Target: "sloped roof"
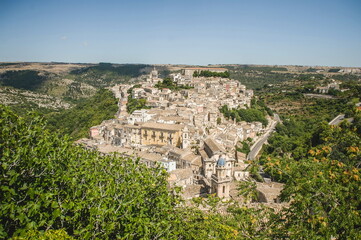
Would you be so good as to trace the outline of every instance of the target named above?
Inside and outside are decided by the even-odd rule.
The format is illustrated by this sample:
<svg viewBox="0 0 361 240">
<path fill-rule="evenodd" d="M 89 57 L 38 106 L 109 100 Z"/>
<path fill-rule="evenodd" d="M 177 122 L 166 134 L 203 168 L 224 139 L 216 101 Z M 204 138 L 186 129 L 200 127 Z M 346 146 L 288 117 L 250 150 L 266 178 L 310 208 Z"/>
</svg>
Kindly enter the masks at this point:
<svg viewBox="0 0 361 240">
<path fill-rule="evenodd" d="M 220 152 L 224 152 L 223 148 L 220 146 L 219 145 L 215 140 L 209 137 L 210 138 L 207 138 L 204 142 L 210 149 L 213 153 L 220 151 Z"/>
<path fill-rule="evenodd" d="M 142 129 L 150 128 L 151 129 L 167 130 L 170 131 L 179 131 L 183 129 L 183 126 L 178 124 L 166 124 L 150 122 L 147 122 L 142 125 Z"/>
<path fill-rule="evenodd" d="M 172 180 L 179 181 L 193 177 L 193 173 L 191 168 L 186 168 L 188 169 L 177 169 L 170 172 L 170 179 Z"/>
<path fill-rule="evenodd" d="M 207 159 L 208 157 L 205 151 L 204 150 L 200 150 L 199 152 L 200 154 L 203 159 Z"/>
</svg>

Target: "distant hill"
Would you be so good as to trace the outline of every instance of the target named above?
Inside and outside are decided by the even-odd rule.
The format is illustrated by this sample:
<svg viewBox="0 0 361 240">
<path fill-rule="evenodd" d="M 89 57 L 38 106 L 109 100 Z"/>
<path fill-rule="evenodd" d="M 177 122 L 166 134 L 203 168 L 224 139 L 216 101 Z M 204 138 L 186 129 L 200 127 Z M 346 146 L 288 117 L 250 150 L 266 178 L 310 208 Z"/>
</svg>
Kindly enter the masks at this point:
<svg viewBox="0 0 361 240">
<path fill-rule="evenodd" d="M 91 64 L 69 63 L 55 63 L 57 62 L 45 63 L 18 62 L 16 63 L 0 63 L 0 99 L 3 104 L 11 106 L 16 109 L 35 109 L 41 112 L 65 109 L 78 102 L 79 100 L 91 97 L 96 93 L 98 89 L 110 87 L 116 84 L 130 82 L 139 80 L 144 74 L 148 74 L 152 68 L 150 65 L 140 64 L 115 64 L 107 63 Z"/>
<path fill-rule="evenodd" d="M 52 62 L 48 63 L 26 62 L 17 62 L 13 63 L 0 63 L 0 99 L 4 104 L 17 107 L 34 109 L 32 108 L 56 110 L 67 108 L 77 103 L 79 100 L 88 98 L 94 95 L 98 89 L 105 88 L 121 83 L 135 82 L 144 79 L 149 72 L 155 67 L 158 71 L 161 78 L 167 77 L 171 73 L 179 73 L 182 68 L 189 67 L 189 65 L 181 65 L 159 64 L 152 65 L 142 64 L 123 64 L 101 63 L 97 64 Z M 286 65 L 282 66 L 276 65 L 221 64 L 208 66 L 221 67 L 229 69 L 231 78 L 239 81 L 248 88 L 260 91 L 267 88 L 276 86 L 293 84 L 306 85 L 304 79 L 308 79 L 318 75 L 342 81 L 356 81 L 360 79 L 359 68 L 326 67 L 316 66 L 318 67 Z M 315 80 L 312 84 L 319 84 Z"/>
</svg>

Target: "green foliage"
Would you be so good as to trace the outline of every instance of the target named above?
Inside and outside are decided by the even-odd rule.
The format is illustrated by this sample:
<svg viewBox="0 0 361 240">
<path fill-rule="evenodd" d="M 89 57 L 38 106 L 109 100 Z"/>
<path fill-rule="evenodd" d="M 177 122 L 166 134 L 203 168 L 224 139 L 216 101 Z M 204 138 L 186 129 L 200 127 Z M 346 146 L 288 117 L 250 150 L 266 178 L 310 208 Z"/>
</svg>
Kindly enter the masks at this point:
<svg viewBox="0 0 361 240">
<path fill-rule="evenodd" d="M 345 82 L 348 81 L 359 81 L 360 77 L 359 75 L 351 74 L 339 74 L 337 75 L 333 75 L 332 78 L 336 80 L 345 81 Z"/>
<path fill-rule="evenodd" d="M 300 159 L 306 156 L 308 149 L 315 146 L 320 143 L 318 139 L 317 134 L 325 123 L 331 120 L 340 113 L 345 112 L 350 112 L 352 108 L 352 105 L 348 104 L 346 100 L 340 99 L 331 100 L 325 99 L 318 99 L 314 100 L 310 100 L 311 104 L 304 105 L 301 113 L 289 115 L 284 119 L 283 124 L 277 124 L 276 131 L 268 140 L 269 145 L 264 146 L 264 153 L 269 155 L 278 156 L 284 156 L 289 155 L 295 159 Z"/>
<path fill-rule="evenodd" d="M 310 68 L 309 68 L 305 71 L 308 72 L 316 72 L 320 69 Z"/>
<path fill-rule="evenodd" d="M 159 168 L 149 168 L 134 159 L 126 159 L 115 156 L 101 156 L 96 152 L 86 150 L 71 143 L 68 138 L 52 135 L 46 128 L 39 117 L 30 114 L 25 118 L 19 117 L 4 107 L 0 107 L 0 180 L 1 184 L 0 199 L 0 238 L 27 239 L 173 239 L 242 239 L 247 236 L 263 237 L 270 231 L 257 231 L 261 229 L 268 229 L 267 222 L 262 220 L 270 215 L 266 209 L 255 209 L 239 208 L 236 204 L 229 211 L 230 215 L 222 215 L 214 211 L 221 206 L 226 207 L 216 196 L 210 196 L 206 201 L 207 206 L 213 206 L 208 214 L 195 208 L 180 207 L 180 199 L 175 195 L 169 193 L 166 180 L 167 173 Z"/>
<path fill-rule="evenodd" d="M 266 111 L 269 116 L 273 116 L 274 112 L 266 105 L 264 101 L 259 99 L 253 98 L 251 101 L 251 108 L 252 108 L 262 111 Z"/>
<path fill-rule="evenodd" d="M 133 85 L 130 89 L 128 89 L 127 93 L 129 94 L 128 98 L 127 107 L 126 105 L 127 112 L 131 114 L 132 113 L 136 110 L 144 109 L 148 109 L 151 107 L 146 106 L 146 99 L 140 98 L 142 99 L 137 99 L 132 97 L 133 89 L 142 87 L 141 86 L 141 84 L 135 84 L 137 85 Z"/>
<path fill-rule="evenodd" d="M 306 156 L 307 149 L 312 146 L 312 132 L 316 131 L 315 126 L 316 122 L 309 120 L 296 120 L 295 118 L 291 118 L 288 120 L 283 121 L 283 124 L 278 124 L 276 128 L 276 132 L 268 139 L 269 145 L 266 145 L 265 149 L 265 153 L 268 154 L 283 156 L 288 153 L 291 153 L 293 158 L 299 159 Z"/>
<path fill-rule="evenodd" d="M 336 68 L 332 69 L 329 69 L 328 72 L 338 72 L 342 69 Z"/>
<path fill-rule="evenodd" d="M 157 168 L 148 168 L 133 159 L 126 159 L 115 156 L 99 156 L 98 153 L 86 150 L 72 144 L 67 137 L 60 137 L 49 132 L 38 116 L 29 114 L 26 118 L 19 117 L 2 106 L 0 112 L 0 189 L 0 237 L 18 239 L 69 239 L 73 238 L 86 239 L 285 239 L 320 239 L 334 237 L 338 239 L 357 239 L 361 237 L 359 227 L 361 223 L 360 211 L 361 201 L 356 193 L 361 189 L 361 177 L 359 166 L 361 159 L 361 138 L 357 128 L 360 124 L 360 112 L 354 112 L 355 123 L 351 124 L 345 123 L 335 127 L 324 124 L 317 132 L 317 146 L 309 148 L 306 156 L 297 160 L 287 157 L 271 157 L 264 159 L 263 169 L 277 179 L 285 183 L 281 198 L 285 201 L 290 201 L 290 205 L 277 213 L 263 206 L 255 208 L 243 207 L 231 202 L 226 203 L 211 194 L 207 199 L 197 198 L 194 202 L 205 206 L 210 210 L 205 212 L 189 207 L 182 207 L 179 197 L 169 193 L 166 180 L 167 175 L 164 170 Z M 242 182 L 239 187 L 240 192 L 247 200 L 256 200 L 258 195 L 255 182 Z M 248 169 L 252 175 L 259 172 L 259 165 L 255 163 Z M 280 130 L 290 134 L 295 131 L 290 127 Z M 228 205 L 227 214 L 219 214 L 217 209 L 225 209 Z"/>
<path fill-rule="evenodd" d="M 171 90 L 175 90 L 175 91 L 183 89 L 192 89 L 193 87 L 186 85 L 178 85 L 177 83 L 173 82 L 171 78 L 166 78 L 161 82 L 159 82 L 154 86 L 159 89 L 167 88 Z"/>
<path fill-rule="evenodd" d="M 151 107 L 146 106 L 146 99 L 140 98 L 142 99 L 135 99 L 130 96 L 128 97 L 127 108 L 127 112 L 131 114 L 132 113 L 136 110 L 144 109 L 148 109 Z"/>
<path fill-rule="evenodd" d="M 299 80 L 302 81 L 308 81 L 312 79 L 314 79 L 321 80 L 325 78 L 326 77 L 322 74 L 300 74 L 298 77 Z"/>
<path fill-rule="evenodd" d="M 189 208 L 183 208 L 178 210 L 181 217 L 179 228 L 181 229 L 181 233 L 178 239 L 192 240 L 215 239 L 230 239 L 228 240 L 237 239 L 238 233 L 236 228 L 231 226 L 224 221 L 226 220 L 222 215 L 213 213 L 205 213 L 197 209 Z"/>
<path fill-rule="evenodd" d="M 20 236 L 26 238 L 30 235 L 29 231 L 44 231 L 50 229 L 63 229 L 70 235 L 80 239 L 153 239 L 158 238 L 171 239 L 174 233 L 170 230 L 174 215 L 174 206 L 180 202 L 168 192 L 166 179 L 167 173 L 159 168 L 148 168 L 144 165 L 132 159 L 125 159 L 114 156 L 101 156 L 96 152 L 86 150 L 71 143 L 67 137 L 60 137 L 50 134 L 38 116 L 30 115 L 25 118 L 19 117 L 4 107 L 0 107 L 0 157 L 1 161 L 0 170 L 0 237 L 4 238 Z M 66 238 L 66 234 L 58 233 Z M 52 231 L 52 235 L 59 234 Z"/>
<path fill-rule="evenodd" d="M 306 83 L 308 84 L 304 84 L 302 88 L 301 87 L 300 92 L 305 93 L 313 93 L 315 91 L 316 87 L 315 85 L 311 83 Z"/>
<path fill-rule="evenodd" d="M 244 140 L 246 141 L 241 142 L 242 147 L 237 147 L 237 149 L 236 150 L 243 153 L 248 154 L 250 151 L 250 145 L 252 141 Z"/>
<path fill-rule="evenodd" d="M 268 121 L 265 117 L 265 112 L 258 109 L 253 108 L 245 109 L 228 109 L 227 105 L 225 105 L 221 107 L 220 112 L 223 113 L 224 117 L 228 119 L 236 120 L 236 122 L 244 121 L 248 122 L 252 122 L 256 121 L 261 122 L 265 127 L 268 123 Z"/>
<path fill-rule="evenodd" d="M 6 86 L 10 86 L 16 88 L 27 90 L 37 90 L 47 79 L 45 76 L 41 75 L 38 71 L 28 70 L 24 70 L 20 71 L 5 71 L 7 72 L 1 74 L 0 77 L 0 85 Z"/>
<path fill-rule="evenodd" d="M 254 71 L 261 71 L 265 72 L 280 71 L 287 71 L 288 69 L 284 67 L 272 66 L 262 66 L 244 65 L 239 65 L 237 66 L 225 66 L 228 68 L 233 70 L 237 70 Z"/>
<path fill-rule="evenodd" d="M 331 88 L 331 89 L 328 90 L 328 94 L 332 96 L 337 96 L 341 95 L 341 91 L 336 89 Z"/>
<path fill-rule="evenodd" d="M 39 231 L 35 230 L 28 231 L 25 233 L 20 237 L 14 237 L 9 240 L 31 240 L 35 239 L 40 240 L 74 240 L 74 238 L 68 235 L 64 229 L 59 229 L 61 230 L 47 230 L 44 232 Z"/>
<path fill-rule="evenodd" d="M 78 79 L 78 80 L 92 84 L 93 86 L 104 87 L 104 84 L 116 83 L 120 83 L 130 79 L 131 78 L 139 77 L 142 73 L 143 69 L 149 65 L 137 64 L 129 64 L 117 65 L 109 63 L 100 63 L 97 65 L 88 67 L 74 70 L 69 73 L 74 76 Z M 99 79 L 103 79 L 100 83 Z"/>
<path fill-rule="evenodd" d="M 278 215 L 274 213 L 274 210 L 261 205 L 261 206 L 253 208 L 251 207 L 239 207 L 237 204 L 228 208 L 229 215 L 224 220 L 226 224 L 235 229 L 236 237 L 235 239 L 279 239 L 276 234 L 277 226 L 273 223 L 278 219 Z"/>
<path fill-rule="evenodd" d="M 62 133 L 68 134 L 75 139 L 88 136 L 88 132 L 90 127 L 100 124 L 104 120 L 106 120 L 114 117 L 114 114 L 118 111 L 117 100 L 109 90 L 101 89 L 93 96 L 87 99 L 82 100 L 74 107 L 70 109 L 64 110 L 59 113 L 51 113 L 46 115 L 45 118 L 47 119 L 49 128 L 53 131 L 57 131 L 58 130 Z"/>
<path fill-rule="evenodd" d="M 9 105 L 14 110 L 22 116 L 29 110 L 34 110 L 43 114 L 56 115 L 65 108 L 66 104 L 62 105 L 58 105 L 59 99 L 64 103 L 70 103 L 72 106 L 77 104 L 84 105 L 85 100 L 95 94 L 98 89 L 112 86 L 115 84 L 127 82 L 132 78 L 136 78 L 142 75 L 147 65 L 136 65 L 132 64 L 126 65 L 116 65 L 101 63 L 101 64 L 88 67 L 84 65 L 85 67 L 66 73 L 65 72 L 55 73 L 44 71 L 27 70 L 15 71 L 7 71 L 0 74 L 0 91 L 2 96 L 6 99 L 5 104 Z M 71 134 L 77 137 L 86 136 L 86 131 L 80 127 L 75 125 L 65 124 L 74 129 L 67 129 L 66 132 L 70 134 L 74 130 L 81 133 Z M 27 66 L 27 63 L 19 63 L 19 67 Z M 56 127 L 61 125 L 55 122 Z M 69 120 L 74 123 L 76 120 Z M 56 65 L 56 63 L 51 63 L 51 65 Z M 4 64 L 5 66 L 14 64 Z M 52 116 L 49 121 L 53 121 Z M 106 109 L 101 112 L 107 111 Z"/>
<path fill-rule="evenodd" d="M 20 63 L 0 63 L 0 66 L 8 66 L 17 65 Z"/>
<path fill-rule="evenodd" d="M 342 89 L 350 89 L 343 94 L 347 95 L 344 97 L 352 98 L 350 97 L 359 98 L 361 95 L 361 84 L 359 82 L 353 81 L 349 81 L 341 84 L 340 87 Z"/>
<path fill-rule="evenodd" d="M 299 238 L 316 239 L 322 237 L 329 237 L 333 236 L 339 239 L 359 239 L 361 232 L 357 229 L 361 222 L 360 213 L 360 206 L 361 202 L 355 193 L 359 191 L 361 186 L 359 169 L 349 164 L 345 164 L 341 161 L 333 159 L 330 154 L 333 150 L 329 146 L 324 146 L 310 151 L 310 157 L 302 159 L 297 162 L 291 159 L 278 159 L 270 160 L 266 165 L 269 172 L 277 172 L 278 178 L 282 179 L 286 184 L 281 196 L 283 200 L 288 201 L 292 199 L 290 207 L 283 212 L 287 220 L 282 227 L 284 232 L 288 234 L 293 238 Z M 352 155 L 360 155 L 359 151 L 355 146 L 348 149 L 351 158 L 356 159 Z"/>
<path fill-rule="evenodd" d="M 139 84 L 137 84 L 133 85 L 131 88 L 130 87 L 127 91 L 128 94 L 132 94 L 133 89 L 138 88 L 139 88 L 143 85 Z"/>
<path fill-rule="evenodd" d="M 239 195 L 243 196 L 245 202 L 250 202 L 248 201 L 254 202 L 258 200 L 258 192 L 256 188 L 257 186 L 255 182 L 253 181 L 240 181 L 238 184 L 237 190 L 239 191 Z"/>
<path fill-rule="evenodd" d="M 331 126 L 325 123 L 318 127 L 312 136 L 313 146 L 306 146 L 304 156 L 296 158 L 287 156 L 283 157 L 268 157 L 264 159 L 264 168 L 274 179 L 284 182 L 285 186 L 281 196 L 282 200 L 290 202 L 290 207 L 281 212 L 287 221 L 279 221 L 279 228 L 283 236 L 287 236 L 292 239 L 318 239 L 335 237 L 337 239 L 359 239 L 361 235 L 359 227 L 361 223 L 361 202 L 356 193 L 361 190 L 361 176 L 360 172 L 361 152 L 361 135 L 357 132 L 357 128 L 360 124 L 360 113 L 356 112 L 354 116 L 355 121 L 351 124 L 345 121 L 338 126 Z M 302 135 L 302 129 L 298 129 L 296 124 L 292 124 L 293 128 L 279 129 L 280 132 L 286 131 L 290 134 Z M 296 149 L 287 150 L 294 153 L 300 145 L 295 141 Z"/>
<path fill-rule="evenodd" d="M 216 121 L 217 121 L 217 125 L 221 124 L 222 120 L 221 122 L 221 118 L 218 117 Z"/>
<path fill-rule="evenodd" d="M 230 78 L 240 81 L 243 84 L 248 88 L 258 90 L 264 89 L 264 86 L 271 85 L 281 84 L 294 78 L 294 74 L 286 73 L 272 72 L 275 71 L 287 71 L 287 68 L 255 67 L 250 66 L 244 65 L 246 66 L 226 67 L 230 69 Z"/>
<path fill-rule="evenodd" d="M 229 71 L 221 72 L 215 72 L 207 70 L 204 70 L 200 71 L 196 71 L 193 73 L 193 77 L 214 77 L 229 78 L 230 76 L 230 75 Z"/>
</svg>

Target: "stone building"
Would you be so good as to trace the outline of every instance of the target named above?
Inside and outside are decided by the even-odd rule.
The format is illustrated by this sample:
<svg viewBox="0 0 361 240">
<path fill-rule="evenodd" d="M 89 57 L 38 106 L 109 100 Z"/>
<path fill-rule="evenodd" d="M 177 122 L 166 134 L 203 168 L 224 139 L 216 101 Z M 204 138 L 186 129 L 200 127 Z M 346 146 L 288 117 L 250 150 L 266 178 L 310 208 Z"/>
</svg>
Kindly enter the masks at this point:
<svg viewBox="0 0 361 240">
<path fill-rule="evenodd" d="M 230 162 L 227 162 L 225 157 L 221 156 L 218 160 L 216 164 L 216 170 L 215 174 L 212 175 L 211 181 L 212 193 L 216 193 L 219 198 L 224 198 L 226 199 L 230 197 L 229 192 L 230 194 L 230 184 L 232 180 L 232 177 L 230 173 L 232 167 Z"/>
<path fill-rule="evenodd" d="M 148 113 L 149 111 L 145 109 L 140 109 L 142 110 L 136 110 L 131 114 L 129 116 L 127 120 L 128 122 L 128 124 L 132 124 L 142 122 L 146 122 L 152 119 L 153 115 Z"/>
<path fill-rule="evenodd" d="M 167 124 L 155 123 L 147 122 L 142 125 L 141 130 L 141 144 L 144 145 L 171 145 L 175 147 L 181 147 L 182 145 L 182 130 L 184 126 L 177 124 Z"/>
<path fill-rule="evenodd" d="M 155 67 L 153 69 L 147 78 L 147 82 L 153 84 L 155 84 L 162 80 L 160 77 L 159 79 L 158 72 Z"/>
<path fill-rule="evenodd" d="M 126 145 L 134 147 L 140 146 L 141 142 L 141 129 L 139 125 L 125 125 L 124 127 L 124 131 L 126 139 Z"/>
<path fill-rule="evenodd" d="M 224 152 L 221 148 L 213 139 L 209 138 L 208 138 L 204 141 L 204 145 L 203 148 L 200 152 L 202 158 L 203 166 L 203 173 L 205 177 L 209 180 L 211 179 L 212 174 L 216 173 L 215 172 L 215 166 L 219 156 L 221 154 Z"/>
</svg>

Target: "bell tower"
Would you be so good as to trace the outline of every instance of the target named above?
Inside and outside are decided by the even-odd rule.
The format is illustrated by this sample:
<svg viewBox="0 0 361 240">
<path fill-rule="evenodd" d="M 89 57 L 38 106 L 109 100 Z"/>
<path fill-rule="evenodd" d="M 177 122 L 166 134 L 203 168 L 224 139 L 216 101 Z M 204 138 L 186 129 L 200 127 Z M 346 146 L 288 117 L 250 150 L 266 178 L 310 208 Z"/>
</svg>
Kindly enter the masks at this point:
<svg viewBox="0 0 361 240">
<path fill-rule="evenodd" d="M 183 149 L 187 148 L 190 144 L 189 131 L 187 126 L 186 125 L 183 129 L 182 134 L 182 147 Z"/>
<path fill-rule="evenodd" d="M 231 196 L 229 195 L 230 189 L 230 183 L 232 179 L 229 173 L 231 172 L 231 164 L 228 160 L 227 162 L 225 156 L 221 155 L 217 162 L 216 169 L 216 173 L 212 175 L 212 193 L 216 193 L 219 198 L 223 198 L 227 199 Z"/>
</svg>

